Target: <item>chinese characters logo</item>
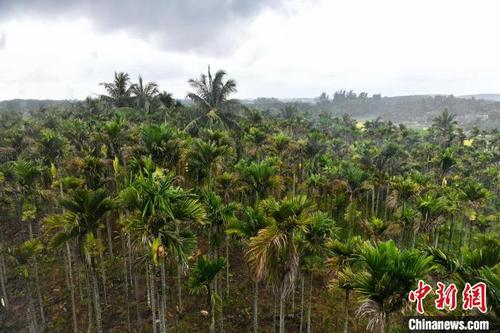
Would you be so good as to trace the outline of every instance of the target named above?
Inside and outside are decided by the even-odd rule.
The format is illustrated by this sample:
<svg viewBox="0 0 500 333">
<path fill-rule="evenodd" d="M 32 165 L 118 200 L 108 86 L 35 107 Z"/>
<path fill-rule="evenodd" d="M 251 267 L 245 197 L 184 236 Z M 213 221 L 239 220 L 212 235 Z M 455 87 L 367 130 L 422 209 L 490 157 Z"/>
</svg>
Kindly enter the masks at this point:
<svg viewBox="0 0 500 333">
<path fill-rule="evenodd" d="M 486 283 L 480 282 L 473 285 L 466 283 L 462 293 L 462 310 L 472 310 L 476 309 L 485 314 L 487 310 L 486 297 Z M 437 289 L 435 293 L 437 297 L 434 303 L 436 308 L 443 311 L 446 308 L 451 311 L 455 310 L 457 306 L 457 299 L 458 289 L 454 283 L 447 286 L 441 282 L 437 282 Z M 409 301 L 416 304 L 416 309 L 418 313 L 423 314 L 424 312 L 423 301 L 428 294 L 432 292 L 432 287 L 421 280 L 418 283 L 418 288 L 409 292 Z"/>
</svg>

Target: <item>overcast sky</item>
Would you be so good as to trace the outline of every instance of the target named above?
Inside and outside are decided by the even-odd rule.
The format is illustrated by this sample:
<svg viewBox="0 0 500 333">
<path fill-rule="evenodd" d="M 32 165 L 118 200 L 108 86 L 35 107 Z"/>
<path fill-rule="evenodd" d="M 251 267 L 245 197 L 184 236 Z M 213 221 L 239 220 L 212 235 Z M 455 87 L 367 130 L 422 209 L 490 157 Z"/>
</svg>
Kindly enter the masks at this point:
<svg viewBox="0 0 500 333">
<path fill-rule="evenodd" d="M 293 0 L 169 0 L 163 1 L 103 0 L 0 0 L 0 99 L 29 98 L 74 99 L 102 93 L 98 83 L 111 80 L 114 71 L 127 71 L 134 80 L 140 73 L 146 81 L 157 81 L 163 89 L 174 93 L 175 97 L 183 98 L 189 89 L 187 79 L 199 76 L 209 63 L 213 69 L 224 68 L 238 83 L 238 97 L 245 98 L 264 96 L 287 97 L 316 97 L 323 91 L 330 94 L 339 89 L 350 89 L 386 95 L 500 93 L 500 19 L 500 0 L 377 0 Z"/>
</svg>

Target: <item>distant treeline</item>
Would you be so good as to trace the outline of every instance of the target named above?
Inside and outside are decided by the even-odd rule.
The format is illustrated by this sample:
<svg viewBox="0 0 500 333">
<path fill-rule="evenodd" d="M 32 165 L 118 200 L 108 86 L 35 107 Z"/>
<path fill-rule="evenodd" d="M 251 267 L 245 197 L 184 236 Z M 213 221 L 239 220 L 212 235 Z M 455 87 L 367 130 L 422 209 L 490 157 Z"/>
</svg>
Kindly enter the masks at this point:
<svg viewBox="0 0 500 333">
<path fill-rule="evenodd" d="M 351 90 L 339 90 L 330 95 L 324 92 L 316 98 L 311 99 L 282 100 L 275 98 L 260 97 L 251 101 L 243 101 L 248 106 L 263 110 L 267 110 L 273 114 L 282 114 L 286 117 L 296 113 L 304 115 L 314 119 L 319 119 L 322 114 L 340 115 L 347 114 L 361 121 L 378 119 L 400 123 L 415 127 L 426 127 L 430 125 L 432 119 L 438 115 L 445 109 L 454 114 L 459 124 L 465 128 L 478 127 L 484 129 L 495 129 L 500 127 L 500 102 L 489 100 L 439 95 L 435 96 L 425 95 L 384 97 L 380 94 L 374 94 L 370 96 L 365 92 L 357 93 Z M 5 101 L 0 101 L 0 110 L 28 112 L 40 109 L 58 107 L 65 108 L 77 102 L 73 100 L 53 100 L 16 99 Z M 190 104 L 186 101 L 181 102 L 185 104 Z"/>
<path fill-rule="evenodd" d="M 466 98 L 459 98 L 451 95 L 447 96 L 440 95 L 436 96 L 425 95 L 411 96 L 383 97 L 379 94 L 374 94 L 370 98 L 366 92 L 356 93 L 352 91 L 341 90 L 336 92 L 331 96 L 325 93 L 314 99 L 288 102 L 281 101 L 275 98 L 256 98 L 251 105 L 260 109 L 283 113 L 300 112 L 313 117 L 318 117 L 323 113 L 338 115 L 348 114 L 359 120 L 370 120 L 378 118 L 387 121 L 391 121 L 412 126 L 425 127 L 429 125 L 432 119 L 446 109 L 450 112 L 457 115 L 457 121 L 466 128 L 471 128 L 475 126 L 486 129 L 500 128 L 500 102 L 480 99 Z"/>
</svg>

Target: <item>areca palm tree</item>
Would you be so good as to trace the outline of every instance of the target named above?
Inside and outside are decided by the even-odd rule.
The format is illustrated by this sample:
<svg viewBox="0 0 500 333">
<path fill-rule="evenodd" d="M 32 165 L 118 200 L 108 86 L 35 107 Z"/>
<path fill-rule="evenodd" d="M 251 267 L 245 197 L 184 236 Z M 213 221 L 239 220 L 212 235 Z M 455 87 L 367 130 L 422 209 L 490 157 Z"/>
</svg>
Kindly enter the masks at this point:
<svg viewBox="0 0 500 333">
<path fill-rule="evenodd" d="M 162 124 L 158 125 L 154 124 L 146 125 L 141 129 L 141 138 L 147 152 L 151 157 L 155 163 L 164 167 L 167 167 L 172 170 L 176 170 L 178 166 L 177 165 L 184 153 L 184 143 L 180 136 L 180 133 L 174 128 L 166 124 Z"/>
<path fill-rule="evenodd" d="M 259 162 L 243 163 L 243 161 L 236 166 L 240 173 L 243 181 L 250 188 L 253 199 L 253 203 L 255 203 L 262 199 L 265 199 L 270 192 L 281 185 L 281 179 L 278 174 L 279 173 L 279 169 L 272 159 L 267 159 Z"/>
<path fill-rule="evenodd" d="M 233 128 L 238 126 L 235 120 L 235 115 L 231 112 L 230 107 L 236 103 L 237 100 L 229 99 L 230 95 L 237 91 L 236 86 L 236 82 L 232 79 L 225 80 L 226 72 L 223 70 L 218 70 L 213 77 L 209 66 L 207 74 L 202 74 L 199 79 L 190 79 L 188 82 L 194 91 L 187 94 L 187 97 L 202 109 L 202 115 L 194 119 L 185 128 L 189 131 L 200 125 L 220 126 Z"/>
<path fill-rule="evenodd" d="M 116 208 L 116 201 L 111 197 L 102 189 L 96 190 L 79 190 L 73 193 L 68 197 L 61 200 L 61 205 L 66 209 L 64 214 L 50 216 L 44 221 L 49 230 L 58 230 L 52 241 L 52 246 L 57 247 L 71 240 L 75 240 L 81 257 L 87 269 L 88 276 L 91 281 L 96 322 L 97 332 L 103 333 L 102 320 L 102 316 L 96 270 L 96 261 L 95 256 L 101 249 L 100 241 L 97 237 L 97 231 L 101 226 L 101 219 L 107 212 Z"/>
<path fill-rule="evenodd" d="M 321 212 L 315 212 L 312 217 L 310 222 L 304 232 L 299 234 L 298 240 L 300 251 L 300 263 L 303 272 L 309 276 L 309 290 L 307 318 L 306 332 L 311 333 L 311 317 L 313 278 L 313 274 L 322 270 L 326 259 L 331 252 L 329 246 L 340 230 L 335 224 L 334 220 L 325 213 Z M 301 329 L 303 321 L 303 276 L 302 279 L 301 304 Z"/>
<path fill-rule="evenodd" d="M 210 316 L 209 333 L 215 333 L 215 313 L 218 296 L 213 286 L 213 282 L 217 275 L 224 266 L 225 262 L 223 258 L 218 257 L 211 260 L 204 256 L 200 256 L 195 267 L 193 269 L 188 281 L 188 285 L 192 292 L 196 294 L 200 294 L 203 292 L 207 292 L 207 301 L 210 311 Z"/>
<path fill-rule="evenodd" d="M 32 272 L 32 268 L 37 259 L 45 248 L 39 239 L 32 239 L 24 242 L 14 248 L 13 251 L 9 251 L 11 255 L 15 260 L 17 269 L 25 284 L 24 289 L 28 299 L 27 316 L 29 321 L 28 324 L 30 331 L 36 331 L 45 329 L 43 326 L 39 328 L 39 324 L 37 320 L 37 316 L 34 303 L 32 289 L 33 289 Z M 42 325 L 45 325 L 43 315 L 43 310 L 42 313 Z M 34 281 L 37 285 L 39 287 L 39 281 Z M 36 271 L 35 274 L 39 274 Z"/>
<path fill-rule="evenodd" d="M 268 226 L 268 221 L 262 208 L 256 203 L 255 208 L 248 206 L 243 210 L 244 218 L 242 219 L 234 219 L 230 220 L 226 232 L 228 235 L 232 235 L 240 238 L 244 243 L 246 251 L 250 249 L 249 245 L 250 240 L 257 235 L 259 231 Z M 258 313 L 259 291 L 259 284 L 260 280 L 257 278 L 253 278 L 254 285 L 253 306 L 253 332 L 258 333 Z M 246 261 L 249 265 L 250 261 Z"/>
<path fill-rule="evenodd" d="M 295 282 L 299 268 L 299 249 L 296 241 L 297 233 L 301 232 L 305 232 L 308 225 L 311 221 L 313 207 L 305 196 L 298 196 L 277 201 L 273 198 L 268 199 L 261 202 L 269 220 L 269 225 L 265 228 L 260 230 L 256 236 L 251 238 L 248 253 L 248 260 L 252 268 L 257 279 L 269 278 L 270 282 L 277 288 L 279 295 L 280 311 L 279 332 L 284 333 L 285 327 L 285 311 L 284 307 L 286 299 L 294 289 Z"/>
<path fill-rule="evenodd" d="M 357 256 L 362 240 L 360 236 L 355 236 L 343 241 L 336 239 L 332 240 L 328 245 L 332 253 L 332 257 L 328 260 L 332 269 L 335 274 L 335 278 L 330 282 L 330 287 L 338 286 L 345 291 L 344 306 L 344 318 L 343 333 L 347 333 L 349 329 L 349 310 L 350 294 L 353 289 L 353 285 L 350 279 L 352 269 L 351 267 L 353 259 Z"/>
<path fill-rule="evenodd" d="M 193 147 L 189 154 L 189 172 L 195 174 L 196 181 L 200 182 L 204 179 L 209 190 L 213 189 L 213 182 L 216 175 L 217 167 L 222 160 L 230 151 L 230 146 L 223 144 L 219 144 L 213 141 L 206 141 L 199 139 L 195 139 L 193 142 Z"/>
<path fill-rule="evenodd" d="M 103 86 L 107 93 L 107 95 L 101 96 L 106 100 L 111 102 L 113 106 L 118 107 L 125 107 L 131 105 L 131 93 L 130 78 L 128 74 L 123 72 L 115 72 L 113 82 L 104 82 L 99 85 Z"/>
<path fill-rule="evenodd" d="M 154 285 L 155 279 L 154 269 L 156 265 L 160 264 L 162 296 L 160 303 L 160 327 L 163 333 L 166 331 L 165 312 L 166 301 L 165 288 L 165 257 L 167 253 L 179 258 L 181 263 L 186 261 L 185 245 L 187 240 L 181 232 L 182 223 L 202 223 L 205 218 L 205 211 L 193 194 L 179 187 L 174 186 L 174 178 L 172 173 L 167 174 L 161 168 L 155 168 L 151 159 L 146 159 L 145 166 L 135 178 L 130 186 L 122 191 L 121 197 L 126 206 L 133 211 L 131 217 L 126 221 L 125 229 L 132 236 L 139 249 L 148 260 L 148 267 L 152 272 L 150 285 L 151 289 L 151 301 L 153 321 L 153 331 L 156 331 L 156 305 L 155 298 L 156 293 Z"/>
<path fill-rule="evenodd" d="M 381 333 L 390 331 L 388 327 L 391 314 L 401 309 L 407 300 L 408 293 L 414 288 L 418 280 L 426 276 L 434 267 L 431 256 L 413 249 L 400 251 L 393 241 L 381 242 L 376 245 L 366 242 L 360 249 L 358 260 L 362 267 L 361 272 L 350 272 L 349 279 L 356 290 L 365 296 L 357 310 L 357 315 L 369 317 L 367 329 L 371 331 L 377 330 Z"/>
</svg>

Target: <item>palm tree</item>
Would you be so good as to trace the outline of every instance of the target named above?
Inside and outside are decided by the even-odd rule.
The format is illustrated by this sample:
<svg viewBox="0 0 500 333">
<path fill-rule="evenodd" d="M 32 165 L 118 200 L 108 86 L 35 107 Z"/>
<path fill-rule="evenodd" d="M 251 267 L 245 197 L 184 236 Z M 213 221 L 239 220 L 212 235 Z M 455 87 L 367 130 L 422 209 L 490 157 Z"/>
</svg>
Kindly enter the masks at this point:
<svg viewBox="0 0 500 333">
<path fill-rule="evenodd" d="M 438 132 L 442 137 L 447 137 L 447 136 L 451 138 L 454 130 L 457 124 L 457 121 L 455 120 L 456 116 L 455 114 L 450 114 L 447 108 L 445 108 L 442 113 L 438 116 L 432 119 L 432 125 Z"/>
<path fill-rule="evenodd" d="M 213 189 L 213 182 L 216 175 L 217 167 L 225 156 L 231 151 L 229 146 L 224 144 L 219 144 L 213 141 L 206 141 L 199 139 L 194 139 L 192 149 L 190 152 L 188 161 L 189 165 L 189 172 L 195 175 L 195 180 L 198 182 L 205 180 L 209 190 Z"/>
<path fill-rule="evenodd" d="M 166 124 L 161 124 L 159 125 L 153 124 L 142 126 L 140 134 L 142 141 L 145 147 L 146 152 L 148 153 L 156 164 L 169 168 L 171 170 L 177 170 L 178 166 L 177 163 L 180 162 L 184 152 L 184 143 L 180 136 L 180 133 L 174 128 Z"/>
<path fill-rule="evenodd" d="M 434 267 L 431 256 L 414 249 L 400 251 L 392 240 L 375 244 L 367 242 L 360 249 L 358 261 L 362 267 L 360 272 L 349 272 L 349 279 L 356 290 L 364 296 L 356 313 L 362 317 L 369 317 L 367 328 L 371 332 L 377 329 L 381 333 L 389 331 L 390 314 L 400 310 L 407 301 L 409 292 L 414 288 L 418 280 L 424 278 Z"/>
<path fill-rule="evenodd" d="M 80 255 L 87 269 L 88 276 L 91 281 L 95 314 L 97 329 L 98 333 L 103 333 L 102 320 L 102 316 L 98 286 L 96 268 L 97 263 L 95 257 L 101 250 L 100 241 L 97 236 L 97 232 L 101 225 L 101 219 L 107 212 L 116 208 L 116 201 L 111 197 L 102 189 L 97 190 L 79 190 L 74 192 L 68 197 L 61 200 L 61 205 L 67 210 L 62 214 L 50 216 L 44 220 L 49 230 L 59 230 L 53 238 L 52 243 L 53 247 L 58 247 L 67 242 L 72 240 L 76 240 Z"/>
<path fill-rule="evenodd" d="M 107 95 L 103 95 L 101 96 L 103 99 L 111 102 L 113 106 L 118 107 L 125 107 L 131 105 L 131 93 L 130 78 L 128 74 L 123 72 L 115 72 L 114 77 L 114 81 L 109 83 L 104 82 L 99 85 L 103 86 L 107 93 Z"/>
<path fill-rule="evenodd" d="M 281 180 L 278 174 L 279 173 L 279 169 L 275 162 L 275 161 L 268 159 L 258 162 L 243 163 L 244 161 L 240 162 L 236 167 L 240 172 L 242 181 L 248 185 L 250 192 L 253 198 L 253 203 L 255 203 L 262 199 L 265 199 L 270 192 L 281 185 Z"/>
<path fill-rule="evenodd" d="M 239 237 L 243 242 L 247 253 L 250 248 L 249 240 L 256 236 L 260 230 L 268 226 L 268 221 L 262 208 L 257 203 L 254 208 L 249 206 L 245 207 L 243 212 L 244 216 L 243 219 L 232 219 L 229 223 L 226 232 L 229 235 L 233 235 Z M 254 281 L 253 308 L 253 332 L 258 333 L 258 314 L 259 292 L 259 284 L 260 280 L 257 278 L 252 278 Z M 249 261 L 246 263 L 250 265 Z"/>
<path fill-rule="evenodd" d="M 198 295 L 203 292 L 207 292 L 207 301 L 210 311 L 210 316 L 209 333 L 215 333 L 215 309 L 218 298 L 218 296 L 213 286 L 213 282 L 220 270 L 224 267 L 225 263 L 223 258 L 218 257 L 211 260 L 204 256 L 200 256 L 195 267 L 193 269 L 188 281 L 188 286 L 193 293 Z"/>
<path fill-rule="evenodd" d="M 142 109 L 147 117 L 148 117 L 153 99 L 159 94 L 158 84 L 154 82 L 151 82 L 144 84 L 141 76 L 139 76 L 138 81 L 130 86 L 130 92 L 133 97 L 138 108 Z"/>
<path fill-rule="evenodd" d="M 325 260 L 331 252 L 329 246 L 340 230 L 335 224 L 334 220 L 330 218 L 327 214 L 318 211 L 314 213 L 311 219 L 311 223 L 307 227 L 305 232 L 299 234 L 298 238 L 300 251 L 300 264 L 303 272 L 309 276 L 309 291 L 306 332 L 311 333 L 311 317 L 313 278 L 314 272 L 321 271 L 324 267 Z M 304 277 L 302 277 L 301 306 L 301 329 L 303 321 L 303 281 Z"/>
<path fill-rule="evenodd" d="M 335 239 L 328 245 L 332 253 L 333 257 L 328 260 L 336 278 L 330 282 L 330 288 L 338 285 L 345 292 L 344 305 L 344 320 L 343 333 L 347 333 L 349 330 L 349 310 L 350 294 L 353 289 L 353 286 L 350 280 L 352 269 L 351 267 L 353 259 L 357 256 L 362 240 L 360 236 L 356 236 L 349 238 L 345 241 L 342 241 Z"/>
<path fill-rule="evenodd" d="M 286 299 L 294 289 L 295 280 L 299 269 L 299 249 L 296 240 L 297 234 L 305 231 L 312 218 L 312 206 L 305 196 L 299 196 L 276 201 L 273 197 L 262 202 L 263 208 L 269 220 L 269 225 L 265 228 L 260 230 L 256 236 L 251 238 L 248 253 L 248 260 L 252 268 L 257 279 L 262 279 L 267 276 L 279 292 L 280 313 L 279 332 L 284 333 L 285 327 L 285 311 L 284 307 Z"/>
<path fill-rule="evenodd" d="M 229 110 L 231 106 L 235 104 L 235 100 L 228 98 L 231 94 L 237 91 L 236 86 L 236 82 L 232 79 L 225 80 L 226 72 L 222 70 L 218 70 L 213 77 L 211 73 L 209 66 L 207 75 L 202 74 L 199 79 L 190 79 L 188 82 L 194 91 L 187 94 L 187 97 L 202 109 L 202 115 L 194 119 L 186 126 L 186 130 L 190 131 L 197 126 L 206 124 L 234 128 L 238 126 L 235 120 L 234 114 Z"/>
<path fill-rule="evenodd" d="M 133 180 L 130 186 L 122 191 L 120 195 L 124 203 L 132 212 L 130 218 L 126 221 L 125 230 L 132 236 L 139 249 L 148 260 L 148 268 L 151 272 L 150 281 L 150 293 L 153 321 L 153 331 L 156 332 L 156 304 L 155 276 L 154 271 L 156 266 L 160 264 L 162 290 L 160 304 L 160 326 L 162 333 L 166 331 L 165 311 L 166 301 L 165 260 L 166 252 L 179 259 L 179 265 L 186 261 L 186 241 L 190 243 L 181 232 L 181 224 L 190 222 L 201 223 L 205 218 L 205 211 L 193 194 L 179 187 L 174 186 L 174 177 L 172 173 L 165 173 L 161 168 L 155 168 L 151 159 L 145 159 L 145 166 Z"/>
</svg>

